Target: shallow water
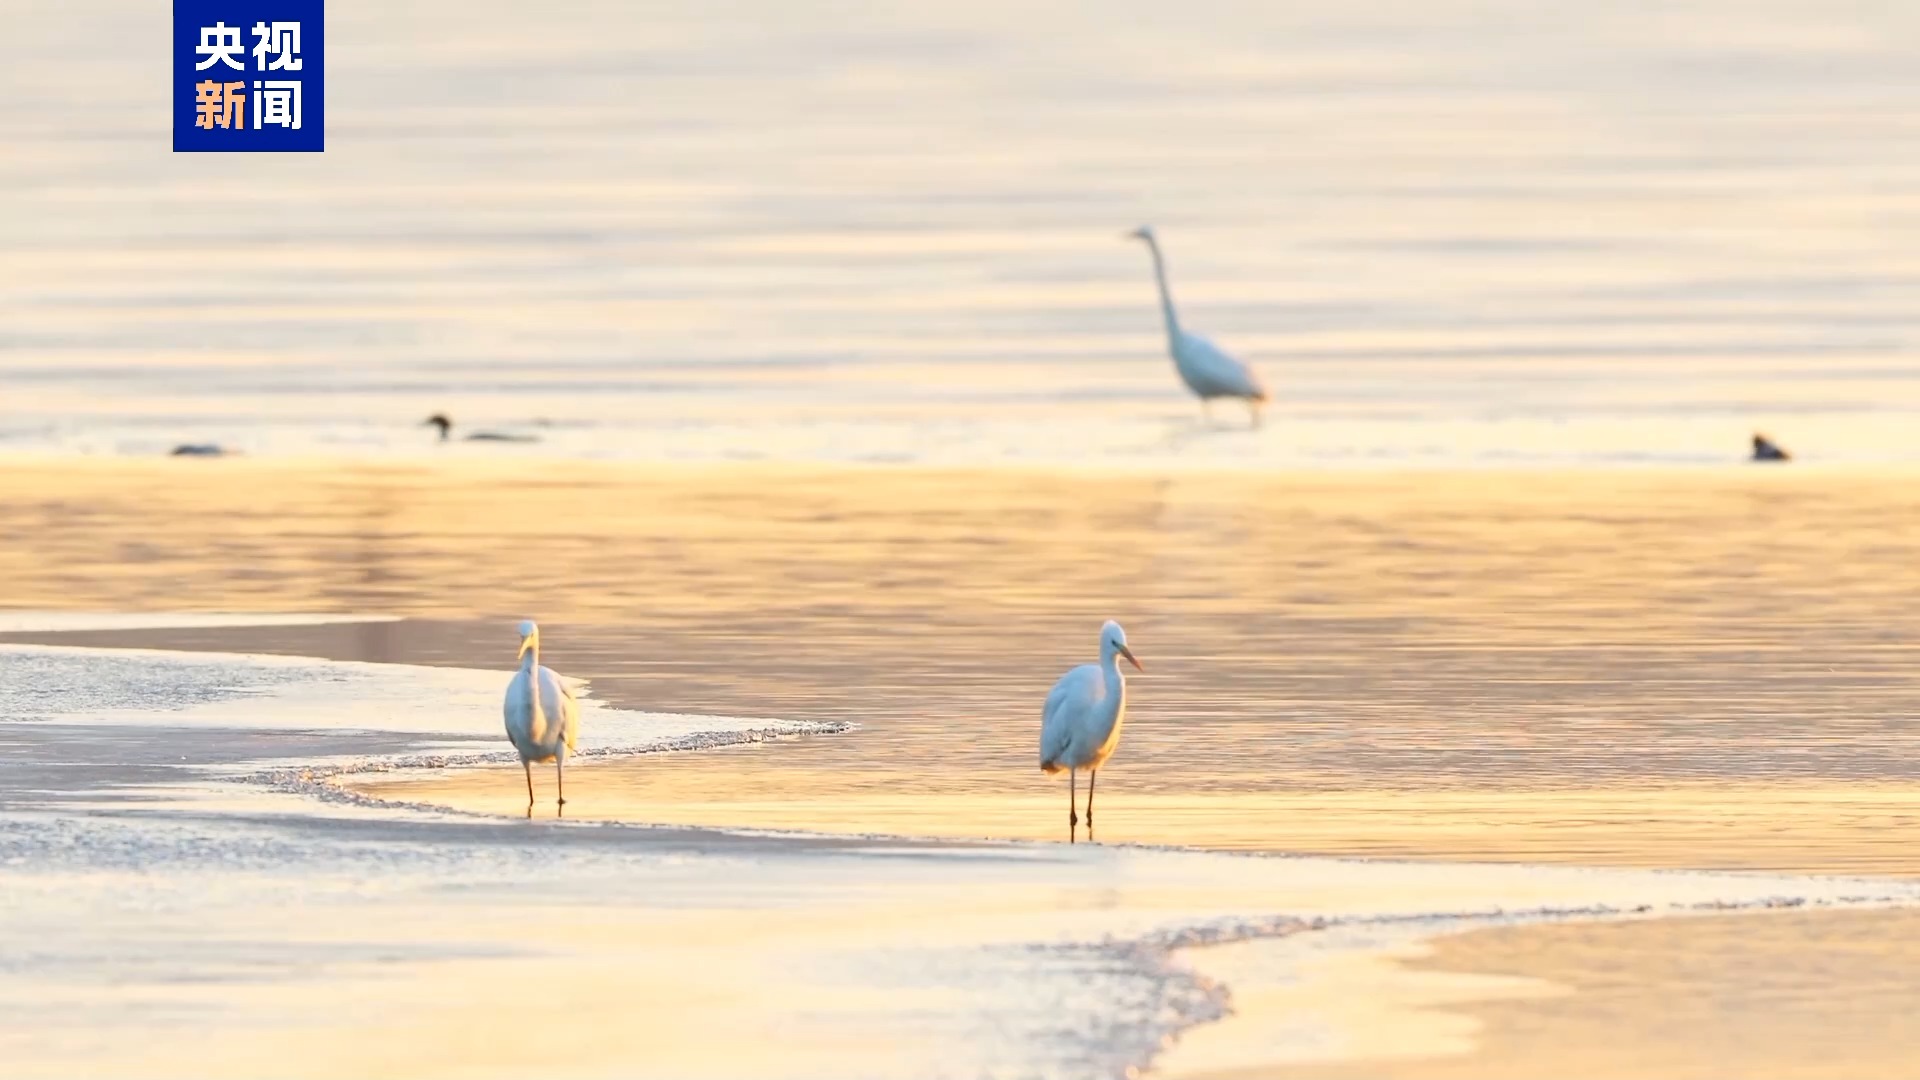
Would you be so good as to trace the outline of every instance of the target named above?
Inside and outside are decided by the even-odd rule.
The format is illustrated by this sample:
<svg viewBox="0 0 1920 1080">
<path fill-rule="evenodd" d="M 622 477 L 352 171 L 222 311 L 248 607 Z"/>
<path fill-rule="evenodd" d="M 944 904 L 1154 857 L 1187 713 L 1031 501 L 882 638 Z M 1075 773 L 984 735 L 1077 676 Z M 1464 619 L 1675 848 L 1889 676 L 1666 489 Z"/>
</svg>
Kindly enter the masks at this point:
<svg viewBox="0 0 1920 1080">
<path fill-rule="evenodd" d="M 1920 16 L 1910 5 L 1692 0 L 1651 9 L 1455 0 L 1414 10 L 1381 0 L 1332 4 L 935 2 L 894 7 L 810 2 L 476 5 L 440 0 L 331 11 L 328 152 L 317 156 L 168 154 L 163 70 L 168 8 L 125 0 L 0 5 L 0 311 L 0 450 L 150 455 L 181 441 L 219 440 L 257 454 L 513 456 L 1257 466 L 1734 460 L 1759 426 L 1811 460 L 1919 460 L 1920 383 L 1911 351 L 1920 299 Z M 1118 234 L 1145 220 L 1160 225 L 1187 320 L 1262 365 L 1278 399 L 1260 435 L 1202 433 L 1166 362 L 1145 252 Z M 419 420 L 441 409 L 465 425 L 541 433 L 543 446 L 434 448 Z"/>
<path fill-rule="evenodd" d="M 1091 656 L 1100 618 L 1121 616 L 1149 672 L 1134 678 L 1129 727 L 1097 790 L 1100 840 L 1408 856 L 1913 874 L 1914 770 L 1903 735 L 1920 702 L 1911 646 L 1920 629 L 1905 593 L 1917 505 L 1901 471 L 1765 470 L 1251 477 L 732 469 L 372 470 L 218 462 L 215 471 L 160 465 L 60 468 L 0 480 L 0 528 L 41 538 L 41 555 L 0 560 L 0 584 L 24 602 L 104 607 L 127 595 L 158 611 L 190 606 L 379 610 L 410 617 L 400 623 L 67 635 L 66 642 L 278 652 L 509 670 L 519 616 L 540 616 L 550 665 L 591 681 L 598 699 L 652 711 L 855 723 L 856 732 L 704 756 L 659 756 L 583 766 L 572 811 L 584 817 L 943 836 L 1053 838 L 1064 832 L 1065 783 L 1037 772 L 1037 708 L 1056 673 Z M 501 814 L 519 810 L 520 777 L 510 768 L 435 775 L 382 790 Z M 524 517 L 475 516 L 502 489 L 514 491 Z"/>
</svg>

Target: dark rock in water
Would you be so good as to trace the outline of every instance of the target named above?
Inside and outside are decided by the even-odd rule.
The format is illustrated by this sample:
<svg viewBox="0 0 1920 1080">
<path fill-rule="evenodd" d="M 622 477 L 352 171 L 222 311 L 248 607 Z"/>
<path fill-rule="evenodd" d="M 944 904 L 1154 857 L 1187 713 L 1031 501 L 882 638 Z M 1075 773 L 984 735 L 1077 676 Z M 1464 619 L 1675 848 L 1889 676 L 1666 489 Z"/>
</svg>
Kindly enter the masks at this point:
<svg viewBox="0 0 1920 1080">
<path fill-rule="evenodd" d="M 1762 434 L 1755 434 L 1752 438 L 1752 461 L 1783 462 L 1791 460 L 1791 455 Z"/>
<path fill-rule="evenodd" d="M 179 444 L 170 451 L 170 456 L 205 456 L 210 457 L 227 456 L 231 454 L 237 454 L 237 451 L 230 451 L 216 444 Z"/>
</svg>

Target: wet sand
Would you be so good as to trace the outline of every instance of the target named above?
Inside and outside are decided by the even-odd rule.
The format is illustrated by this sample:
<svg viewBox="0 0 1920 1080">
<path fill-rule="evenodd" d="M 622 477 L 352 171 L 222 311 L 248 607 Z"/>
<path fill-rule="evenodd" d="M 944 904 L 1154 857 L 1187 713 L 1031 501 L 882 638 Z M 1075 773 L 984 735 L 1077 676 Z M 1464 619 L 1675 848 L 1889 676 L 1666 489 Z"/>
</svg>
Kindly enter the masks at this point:
<svg viewBox="0 0 1920 1080">
<path fill-rule="evenodd" d="M 1795 897 L 1816 904 L 1853 903 L 1866 892 L 1914 905 L 1920 892 L 1884 883 L 1266 858 L 1090 845 L 962 845 L 441 817 L 311 803 L 210 781 L 169 729 L 114 729 L 100 739 L 149 791 L 145 806 L 76 808 L 47 798 L 44 787 L 99 781 L 60 769 L 11 804 L 0 837 L 10 887 L 0 907 L 15 934 L 0 952 L 0 1043 L 14 1075 L 275 1076 L 555 1076 L 764 1077 L 1029 1075 L 1090 1078 L 1128 1075 L 1196 1031 L 1266 1049 L 1275 1033 L 1258 991 L 1275 980 L 1317 1000 L 1353 1006 L 1282 1018 L 1308 1047 L 1365 1039 L 1387 971 L 1341 977 L 1370 954 L 1472 926 L 1524 921 L 1547 909 L 1590 920 Z M 55 766 L 82 752 L 60 725 L 25 725 L 8 747 L 38 746 Z M 1433 1035 L 1414 1024 L 1397 1029 L 1408 1048 L 1433 1048 Z M 290 748 L 256 739 L 250 753 L 283 758 Z M 1259 962 L 1243 975 L 1234 951 L 1256 948 Z M 242 757 L 230 738 L 216 768 Z"/>
<path fill-rule="evenodd" d="M 1367 1001 L 1366 987 L 1325 978 L 1325 959 L 1367 949 L 1370 934 L 1405 943 L 1454 929 L 1562 914 L 1587 919 L 1764 905 L 1786 895 L 1817 906 L 1920 902 L 1920 890 L 1885 882 L 1266 858 L 1094 845 L 958 844 L 466 817 L 314 799 L 310 788 L 235 781 L 270 765 L 398 753 L 404 761 L 451 732 L 368 733 L 352 715 L 324 724 L 343 670 L 295 664 L 275 684 L 233 689 L 234 658 L 95 653 L 81 659 L 107 674 L 129 667 L 168 679 L 147 720 L 16 721 L 0 730 L 0 859 L 9 879 L 0 910 L 14 933 L 0 949 L 0 1042 L 13 1076 L 503 1076 L 820 1077 L 849 1075 L 1116 1077 L 1145 1066 L 1196 1025 L 1222 1025 L 1230 991 L 1211 971 L 1217 950 L 1259 942 L 1263 974 Z M 398 669 L 371 673 L 351 694 L 386 716 L 445 688 Z M 1352 1039 L 1354 1018 L 1328 1017 L 1312 1029 L 1320 1039 Z M 252 717 L 248 728 L 210 723 Z"/>
<path fill-rule="evenodd" d="M 1362 972 L 1378 1009 L 1372 1036 L 1339 1047 L 1262 1053 L 1257 1040 L 1236 1032 L 1199 1030 L 1166 1059 L 1163 1075 L 1184 1080 L 1521 1080 L 1540 1076 L 1547 1061 L 1552 1074 L 1594 1080 L 1703 1080 L 1731 1076 L 1810 1080 L 1891 1080 L 1911 1076 L 1920 1055 L 1920 1031 L 1909 1020 L 1917 994 L 1913 973 L 1920 964 L 1920 915 L 1910 909 L 1881 912 L 1789 913 L 1547 925 L 1470 931 L 1390 954 L 1347 961 Z M 1270 991 L 1261 1015 L 1272 1016 L 1279 994 Z"/>
</svg>

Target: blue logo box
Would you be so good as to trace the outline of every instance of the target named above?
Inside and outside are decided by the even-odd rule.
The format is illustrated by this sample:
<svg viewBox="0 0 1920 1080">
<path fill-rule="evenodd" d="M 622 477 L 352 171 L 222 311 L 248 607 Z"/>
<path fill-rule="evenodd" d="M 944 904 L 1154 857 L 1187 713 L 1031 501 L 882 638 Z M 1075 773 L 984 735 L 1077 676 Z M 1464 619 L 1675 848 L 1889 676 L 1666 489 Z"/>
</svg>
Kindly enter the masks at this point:
<svg viewBox="0 0 1920 1080">
<path fill-rule="evenodd" d="M 326 106 L 324 0 L 173 0 L 173 148 L 175 152 L 323 152 Z"/>
</svg>

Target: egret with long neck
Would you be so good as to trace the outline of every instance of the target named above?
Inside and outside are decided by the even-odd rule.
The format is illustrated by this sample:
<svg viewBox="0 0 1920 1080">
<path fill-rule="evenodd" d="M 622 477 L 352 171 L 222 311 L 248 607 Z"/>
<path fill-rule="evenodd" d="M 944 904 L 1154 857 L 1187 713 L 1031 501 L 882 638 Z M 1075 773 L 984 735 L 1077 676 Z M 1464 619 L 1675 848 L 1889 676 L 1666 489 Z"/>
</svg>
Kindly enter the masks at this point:
<svg viewBox="0 0 1920 1080">
<path fill-rule="evenodd" d="M 1188 389 L 1201 399 L 1205 415 L 1211 419 L 1211 401 L 1216 398 L 1233 398 L 1247 401 L 1252 425 L 1257 428 L 1261 422 L 1260 407 L 1269 399 L 1264 384 L 1248 364 L 1234 357 L 1204 336 L 1182 328 L 1168 282 L 1164 257 L 1151 226 L 1143 226 L 1125 235 L 1145 242 L 1152 257 L 1171 355 L 1177 372 Z"/>
<path fill-rule="evenodd" d="M 530 767 L 532 763 L 552 761 L 556 764 L 557 806 L 564 808 L 564 758 L 577 747 L 578 705 L 570 689 L 557 673 L 539 663 L 540 634 L 537 624 L 528 619 L 520 624 L 519 668 L 505 693 L 504 710 L 506 732 L 522 761 L 527 784 L 529 818 L 536 804 Z"/>
<path fill-rule="evenodd" d="M 1040 768 L 1049 775 L 1065 769 L 1070 775 L 1069 840 L 1076 841 L 1078 824 L 1077 769 L 1086 768 L 1090 774 L 1086 812 L 1089 840 L 1093 839 L 1093 799 L 1098 770 L 1117 748 L 1126 709 L 1126 682 L 1116 663 L 1122 656 L 1138 670 L 1145 670 L 1129 648 L 1125 633 L 1119 623 L 1109 620 L 1101 627 L 1099 663 L 1075 666 L 1058 680 L 1045 700 L 1040 742 Z"/>
</svg>

